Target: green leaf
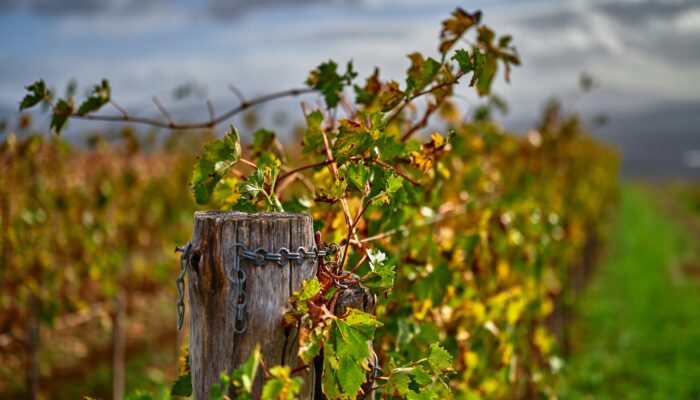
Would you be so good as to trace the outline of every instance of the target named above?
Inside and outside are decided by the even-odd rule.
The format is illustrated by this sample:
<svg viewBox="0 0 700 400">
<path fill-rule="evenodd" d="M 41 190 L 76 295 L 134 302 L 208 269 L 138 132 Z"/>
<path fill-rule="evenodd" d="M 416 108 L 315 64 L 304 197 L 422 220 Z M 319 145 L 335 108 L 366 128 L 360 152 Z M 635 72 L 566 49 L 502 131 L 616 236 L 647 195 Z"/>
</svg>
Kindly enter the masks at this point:
<svg viewBox="0 0 700 400">
<path fill-rule="evenodd" d="M 354 395 L 350 398 L 355 398 L 360 389 L 362 384 L 366 382 L 366 370 L 363 366 L 364 360 L 360 359 L 359 360 L 351 357 L 344 357 L 339 360 L 339 367 L 337 371 L 337 379 L 342 389 L 343 395 L 352 394 Z"/>
<path fill-rule="evenodd" d="M 407 396 L 406 399 L 411 400 L 434 400 L 438 398 L 437 394 L 431 391 L 425 390 L 418 392 L 410 391 Z"/>
<path fill-rule="evenodd" d="M 362 285 L 373 291 L 386 293 L 393 288 L 395 276 L 395 266 L 387 262 L 384 253 L 381 252 L 373 253 L 368 249 L 369 262 L 371 270 L 362 279 Z"/>
<path fill-rule="evenodd" d="M 443 348 L 437 343 L 433 343 L 430 347 L 430 353 L 428 359 L 429 364 L 436 370 L 442 372 L 446 372 L 453 371 L 452 360 L 452 356 Z"/>
<path fill-rule="evenodd" d="M 317 109 L 306 116 L 307 127 L 302 142 L 302 153 L 305 154 L 317 153 L 321 154 L 324 146 L 323 138 L 322 123 L 324 118 L 322 112 Z"/>
<path fill-rule="evenodd" d="M 127 400 L 156 400 L 160 397 L 157 397 L 151 393 L 142 390 L 138 390 L 129 394 L 124 398 Z M 92 398 L 85 397 L 84 400 L 91 400 Z"/>
<path fill-rule="evenodd" d="M 377 147 L 379 150 L 379 158 L 385 161 L 394 162 L 395 159 L 400 158 L 407 158 L 411 152 L 416 150 L 419 148 L 417 142 L 413 141 L 405 142 L 401 142 L 400 139 L 393 135 L 383 134 L 376 142 Z"/>
<path fill-rule="evenodd" d="M 347 181 L 343 180 L 334 180 L 330 187 L 317 187 L 314 200 L 317 202 L 330 203 L 334 203 L 341 199 L 346 191 L 347 185 Z"/>
<path fill-rule="evenodd" d="M 345 176 L 349 181 L 351 185 L 361 193 L 366 194 L 368 193 L 369 189 L 368 185 L 371 174 L 371 171 L 361 160 L 356 163 L 348 163 L 346 167 Z"/>
<path fill-rule="evenodd" d="M 386 174 L 381 184 L 375 185 L 371 194 L 370 203 L 375 205 L 384 204 L 389 204 L 391 201 L 391 196 L 403 187 L 404 178 L 392 172 Z M 373 194 L 378 191 L 379 193 Z"/>
<path fill-rule="evenodd" d="M 98 111 L 101 107 L 109 102 L 111 97 L 111 89 L 109 83 L 106 79 L 103 79 L 100 85 L 95 85 L 91 94 L 79 107 L 77 114 L 83 116 L 91 112 Z"/>
<path fill-rule="evenodd" d="M 374 100 L 380 91 L 382 84 L 379 78 L 379 69 L 375 67 L 373 74 L 366 79 L 365 87 L 360 87 L 356 84 L 354 88 L 356 95 L 356 102 L 367 106 L 371 104 Z"/>
<path fill-rule="evenodd" d="M 388 380 L 383 391 L 393 396 L 399 396 L 403 397 L 408 393 L 409 389 L 409 384 L 411 383 L 411 379 L 407 372 L 395 372 L 397 373 L 392 373 Z"/>
<path fill-rule="evenodd" d="M 54 108 L 51 117 L 50 128 L 54 130 L 55 133 L 60 134 L 66 123 L 68 119 L 74 112 L 74 107 L 72 98 L 68 98 L 67 100 L 59 99 Z"/>
<path fill-rule="evenodd" d="M 264 400 L 292 400 L 296 399 L 301 387 L 302 381 L 300 377 L 291 377 L 291 371 L 289 367 L 285 366 L 276 366 L 269 369 L 269 373 L 273 376 L 267 380 L 264 386 L 261 399 Z"/>
<path fill-rule="evenodd" d="M 300 197 L 293 195 L 289 200 L 288 200 L 283 203 L 283 208 L 286 212 L 301 213 L 309 213 L 312 205 L 312 200 L 304 195 Z"/>
<path fill-rule="evenodd" d="M 458 64 L 462 72 L 467 73 L 472 71 L 474 67 L 469 54 L 466 50 L 461 49 L 457 49 L 452 57 Z"/>
<path fill-rule="evenodd" d="M 262 193 L 266 194 L 265 191 L 265 174 L 262 168 L 258 168 L 250 174 L 244 182 L 239 186 L 240 193 L 247 195 L 251 199 L 255 199 Z"/>
<path fill-rule="evenodd" d="M 191 396 L 193 390 L 192 388 L 191 373 L 187 373 L 179 376 L 173 385 L 171 389 L 171 396 L 187 397 Z"/>
<path fill-rule="evenodd" d="M 276 135 L 275 132 L 261 128 L 253 133 L 253 139 L 252 146 L 253 152 L 256 156 L 268 151 L 273 145 L 276 139 Z"/>
<path fill-rule="evenodd" d="M 231 378 L 227 374 L 222 372 L 219 376 L 219 383 L 211 385 L 209 400 L 223 400 L 227 399 L 226 394 L 231 384 Z M 237 396 L 237 398 L 242 400 L 250 398 Z"/>
<path fill-rule="evenodd" d="M 230 383 L 233 387 L 236 394 L 236 399 L 243 400 L 251 399 L 253 385 L 259 364 L 262 356 L 259 345 L 256 346 L 246 362 L 237 367 L 231 374 Z"/>
<path fill-rule="evenodd" d="M 404 94 L 408 95 L 413 92 L 417 92 L 422 90 L 431 83 L 434 79 L 441 66 L 441 64 L 432 58 L 424 59 L 421 53 L 416 52 L 408 55 L 411 60 L 412 64 L 407 73 L 407 88 Z"/>
<path fill-rule="evenodd" d="M 381 264 L 367 274 L 363 280 L 363 285 L 372 291 L 381 292 L 388 292 L 393 288 L 395 276 L 395 266 L 392 264 Z"/>
<path fill-rule="evenodd" d="M 216 187 L 224 176 L 228 173 L 229 169 L 239 161 L 241 154 L 241 148 L 237 131 L 232 125 L 222 140 L 215 140 L 204 145 L 205 150 L 196 163 L 192 175 L 191 184 L 197 204 L 206 204 L 209 200 Z"/>
<path fill-rule="evenodd" d="M 413 377 L 413 379 L 418 385 L 423 386 L 430 385 L 433 381 L 433 379 L 426 369 L 422 366 L 418 365 L 419 366 L 414 367 L 411 373 Z"/>
<path fill-rule="evenodd" d="M 407 94 L 399 89 L 399 83 L 393 80 L 387 83 L 385 88 L 381 90 L 378 96 L 378 103 L 379 107 L 382 112 L 386 112 L 392 109 L 397 106 L 406 95 Z"/>
<path fill-rule="evenodd" d="M 305 365 L 310 365 L 312 362 L 320 353 L 323 341 L 326 340 L 328 335 L 330 326 L 321 324 L 316 326 L 311 332 L 309 336 L 300 344 L 299 349 L 298 356 Z"/>
<path fill-rule="evenodd" d="M 44 80 L 40 80 L 24 88 L 29 92 L 22 100 L 19 105 L 19 110 L 21 111 L 32 107 L 43 101 L 50 99 L 50 94 L 46 87 Z"/>
<path fill-rule="evenodd" d="M 357 76 L 353 69 L 352 62 L 348 62 L 344 75 L 339 75 L 337 71 L 337 65 L 334 61 L 330 60 L 321 64 L 314 70 L 310 74 L 306 82 L 306 84 L 321 92 L 329 109 L 335 108 L 339 102 L 340 98 L 340 94 L 343 90 L 344 86 L 351 84 L 353 79 Z"/>
<path fill-rule="evenodd" d="M 478 94 L 482 96 L 489 94 L 490 92 L 491 85 L 495 77 L 497 69 L 497 61 L 495 57 L 488 56 L 490 57 L 486 57 L 481 75 L 478 80 L 476 85 Z"/>
<path fill-rule="evenodd" d="M 374 145 L 374 141 L 371 133 L 364 127 L 360 124 L 351 120 L 344 119 L 339 121 L 340 124 L 337 139 L 334 144 L 333 151 L 338 165 L 342 165 L 352 157 L 359 157 L 361 158 L 369 156 Z"/>
<path fill-rule="evenodd" d="M 293 292 L 289 300 L 292 307 L 293 314 L 299 317 L 309 312 L 307 301 L 315 297 L 321 291 L 321 284 L 317 277 L 303 282 L 300 291 Z"/>
<path fill-rule="evenodd" d="M 242 196 L 236 206 L 239 210 L 241 206 L 252 206 L 255 211 L 274 211 L 278 212 L 283 211 L 282 205 L 275 194 L 275 187 L 281 163 L 277 158 L 271 163 L 262 165 L 250 174 L 246 180 L 239 187 L 239 192 Z"/>
<path fill-rule="evenodd" d="M 431 82 L 432 82 L 435 76 L 439 70 L 441 66 L 441 64 L 432 58 L 429 57 L 426 61 L 425 64 L 421 70 L 421 86 L 423 87 L 427 86 Z"/>
<path fill-rule="evenodd" d="M 471 82 L 470 81 L 470 86 L 474 86 L 474 85 L 481 77 L 484 71 L 485 61 L 486 63 L 486 58 L 484 54 L 480 52 L 479 48 L 475 48 L 473 54 L 473 71 L 474 71 Z"/>
<path fill-rule="evenodd" d="M 324 349 L 322 384 L 324 394 L 330 399 L 355 399 L 362 385 L 366 381 L 367 361 L 371 356 L 370 348 L 368 343 L 373 339 L 375 331 L 381 324 L 372 315 L 350 308 L 345 320 L 339 319 L 333 320 Z"/>
</svg>

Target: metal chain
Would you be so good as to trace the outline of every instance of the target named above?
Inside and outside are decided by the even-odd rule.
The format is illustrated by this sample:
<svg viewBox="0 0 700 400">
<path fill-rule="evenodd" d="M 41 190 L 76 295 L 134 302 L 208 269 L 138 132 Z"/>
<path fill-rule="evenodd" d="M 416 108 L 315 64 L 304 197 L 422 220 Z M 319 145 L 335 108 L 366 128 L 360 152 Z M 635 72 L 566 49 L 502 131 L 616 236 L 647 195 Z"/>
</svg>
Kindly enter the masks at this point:
<svg viewBox="0 0 700 400">
<path fill-rule="evenodd" d="M 337 244 L 330 244 L 319 249 L 315 246 L 310 249 L 299 247 L 294 252 L 284 246 L 275 252 L 259 248 L 251 251 L 241 243 L 233 243 L 229 248 L 229 252 L 233 253 L 233 260 L 226 272 L 228 280 L 232 284 L 234 293 L 230 301 L 232 306 L 235 310 L 234 331 L 239 334 L 245 332 L 248 324 L 245 312 L 248 300 L 245 289 L 246 273 L 241 267 L 241 260 L 249 260 L 259 267 L 270 261 L 276 262 L 279 267 L 285 266 L 291 262 L 296 263 L 302 263 L 306 260 L 323 260 L 323 265 L 337 265 L 337 261 L 332 261 L 331 256 L 339 253 L 340 249 Z M 178 318 L 178 330 L 181 329 L 184 318 L 185 307 L 184 302 L 184 277 L 189 264 L 189 256 L 191 249 L 191 241 L 175 250 L 183 253 L 180 259 L 180 274 L 176 280 L 179 296 L 177 304 Z"/>
<path fill-rule="evenodd" d="M 180 273 L 176 280 L 176 284 L 178 292 L 177 308 L 178 316 L 177 328 L 180 330 L 183 324 L 185 311 L 184 297 L 185 289 L 184 277 L 188 268 L 189 264 L 190 251 L 192 246 L 191 242 L 188 243 L 181 247 L 176 247 L 175 252 L 181 252 L 182 254 L 180 258 Z"/>
</svg>

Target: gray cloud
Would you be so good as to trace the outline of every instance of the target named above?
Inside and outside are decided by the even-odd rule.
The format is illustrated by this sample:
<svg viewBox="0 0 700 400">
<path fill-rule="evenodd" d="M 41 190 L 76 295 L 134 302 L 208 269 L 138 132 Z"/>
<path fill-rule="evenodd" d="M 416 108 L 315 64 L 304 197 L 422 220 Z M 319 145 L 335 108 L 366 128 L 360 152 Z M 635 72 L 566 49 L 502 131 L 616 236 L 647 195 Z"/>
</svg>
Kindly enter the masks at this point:
<svg viewBox="0 0 700 400">
<path fill-rule="evenodd" d="M 6 12 L 20 10 L 25 10 L 39 15 L 60 17 L 65 16 L 92 16 L 129 15 L 155 11 L 158 7 L 185 8 L 182 3 L 171 3 L 164 0 L 129 0 L 125 1 L 115 0 L 0 0 L 0 12 Z M 292 2 L 288 0 L 209 0 L 201 4 L 197 1 L 193 2 L 194 8 L 216 18 L 235 18 L 257 9 L 288 8 L 317 4 L 326 4 L 357 3 L 361 0 L 296 0 Z"/>
<path fill-rule="evenodd" d="M 348 3 L 358 3 L 358 0 L 298 0 L 294 1 L 284 0 L 257 0 L 253 1 L 247 0 L 210 0 L 208 8 L 211 15 L 217 18 L 233 18 L 238 17 L 244 14 L 257 9 L 276 8 L 296 8 L 300 6 L 305 6 L 313 4 L 321 4 L 328 5 Z"/>
<path fill-rule="evenodd" d="M 88 17 L 106 15 L 118 16 L 131 15 L 135 15 L 141 13 L 154 11 L 168 4 L 163 0 L 130 0 L 126 1 L 106 0 L 0 0 L 0 12 L 6 12 L 18 10 L 26 10 L 38 15 L 59 17 L 68 16 L 83 16 Z"/>
<path fill-rule="evenodd" d="M 646 58 L 648 64 L 667 64 L 673 69 L 683 69 L 695 66 L 700 68 L 700 7 L 688 2 L 665 2 L 647 0 L 634 2 L 621 1 L 609 2 L 584 2 L 570 3 L 555 9 L 514 19 L 516 44 L 521 43 L 525 61 L 531 58 L 533 63 L 539 67 L 559 68 L 590 64 L 606 58 L 611 66 L 627 65 L 633 68 L 634 63 Z"/>
<path fill-rule="evenodd" d="M 648 0 L 641 2 L 606 2 L 595 5 L 597 9 L 609 17 L 625 25 L 636 28 L 643 27 L 655 20 L 662 20 L 667 21 L 672 19 L 681 13 L 686 12 L 693 6 L 698 4 L 687 1 L 679 1 L 673 2 Z"/>
<path fill-rule="evenodd" d="M 19 0 L 0 0 L 0 12 L 5 12 L 16 9 L 19 4 Z"/>
<path fill-rule="evenodd" d="M 93 15 L 106 10 L 111 6 L 110 1 L 100 0 L 34 0 L 27 2 L 28 7 L 33 11 L 39 14 L 49 15 L 68 14 Z"/>
</svg>

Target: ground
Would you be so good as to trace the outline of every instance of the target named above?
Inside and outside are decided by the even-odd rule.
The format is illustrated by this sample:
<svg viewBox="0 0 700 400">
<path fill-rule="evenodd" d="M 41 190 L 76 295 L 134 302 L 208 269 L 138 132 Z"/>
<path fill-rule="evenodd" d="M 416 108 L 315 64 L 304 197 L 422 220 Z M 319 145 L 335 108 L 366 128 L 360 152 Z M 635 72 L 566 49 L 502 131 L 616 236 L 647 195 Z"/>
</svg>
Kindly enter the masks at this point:
<svg viewBox="0 0 700 400">
<path fill-rule="evenodd" d="M 626 185 L 623 189 L 616 227 L 611 234 L 606 258 L 580 302 L 577 322 L 574 328 L 575 348 L 566 368 L 566 376 L 561 399 L 700 399 L 700 238 L 691 226 L 698 223 L 698 217 L 671 195 L 668 188 Z"/>
</svg>

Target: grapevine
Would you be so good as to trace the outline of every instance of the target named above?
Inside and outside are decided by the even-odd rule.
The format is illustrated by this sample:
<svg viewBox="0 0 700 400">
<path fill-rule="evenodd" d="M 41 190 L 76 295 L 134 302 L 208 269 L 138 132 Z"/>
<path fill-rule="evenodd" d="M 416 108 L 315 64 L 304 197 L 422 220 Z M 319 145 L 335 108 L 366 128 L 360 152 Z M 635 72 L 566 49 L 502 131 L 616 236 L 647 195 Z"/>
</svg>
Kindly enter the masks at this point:
<svg viewBox="0 0 700 400">
<path fill-rule="evenodd" d="M 42 80 L 28 86 L 20 110 L 44 104 L 51 110 L 51 129 L 60 134 L 70 119 L 118 121 L 176 130 L 211 129 L 249 108 L 282 97 L 316 93 L 326 106 L 319 109 L 303 108 L 306 127 L 299 143 L 284 145 L 275 132 L 262 128 L 244 135 L 231 125 L 221 138 L 206 142 L 189 178 L 192 196 L 199 205 L 225 210 L 311 212 L 322 240 L 340 244 L 332 263 L 321 264 L 317 276 L 294 293 L 282 323 L 302 327 L 299 337 L 299 366 L 261 366 L 259 351 L 231 374 L 222 374 L 220 385 L 212 387 L 212 398 L 250 398 L 255 374 L 266 376 L 262 399 L 294 399 L 302 382 L 294 375 L 321 358 L 323 393 L 329 399 L 355 399 L 375 393 L 382 398 L 437 399 L 457 393 L 464 398 L 529 398 L 555 395 L 558 366 L 555 341 L 546 326 L 556 299 L 562 296 L 568 272 L 590 242 L 605 235 L 605 217 L 615 199 L 617 156 L 588 137 L 575 116 L 560 118 L 556 105 L 549 108 L 540 127 L 524 137 L 510 135 L 494 122 L 462 118 L 454 99 L 456 87 L 468 85 L 480 96 L 488 96 L 499 69 L 508 81 L 511 67 L 521 64 L 510 35 L 499 36 L 482 22 L 482 13 L 458 9 L 443 23 L 435 57 L 412 53 L 404 82 L 382 79 L 378 68 L 360 84 L 352 63 L 323 62 L 308 75 L 305 88 L 288 90 L 249 100 L 237 91 L 241 104 L 217 116 L 210 105 L 209 119 L 199 122 L 178 122 L 157 97 L 153 100 L 164 119 L 134 117 L 112 99 L 110 84 L 104 79 L 78 107 L 72 97 L 57 98 Z M 374 314 L 352 309 L 339 316 L 334 308 L 339 289 L 360 285 L 379 297 Z M 173 395 L 189 395 L 187 364 L 173 389 Z M 433 130 L 422 136 L 437 114 L 442 121 L 442 133 Z M 30 259 L 27 264 L 41 264 L 44 280 L 50 263 Z M 118 115 L 101 113 L 108 104 L 117 109 Z M 129 254 L 122 248 L 115 248 L 115 254 Z"/>
</svg>

